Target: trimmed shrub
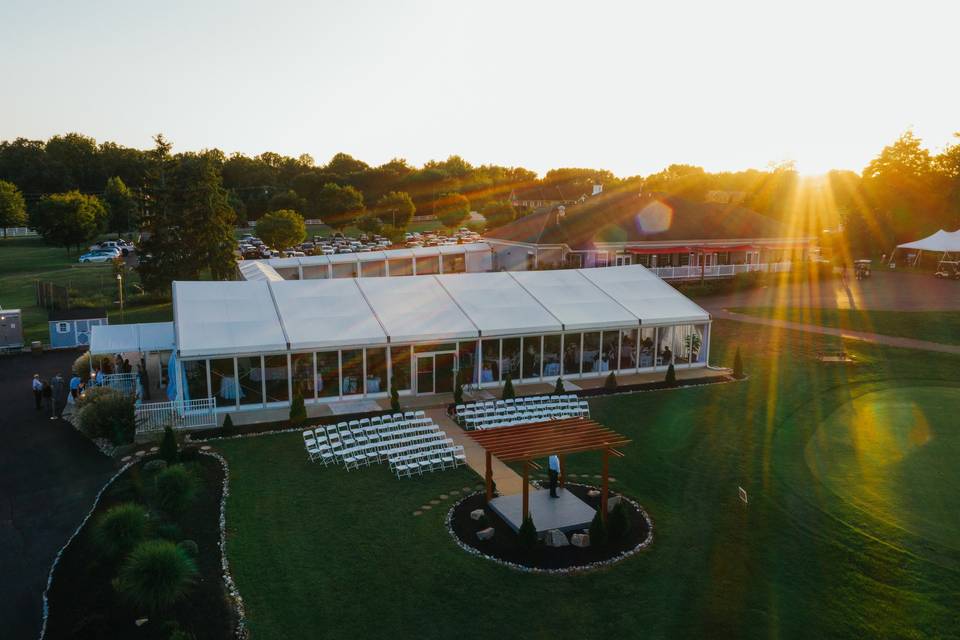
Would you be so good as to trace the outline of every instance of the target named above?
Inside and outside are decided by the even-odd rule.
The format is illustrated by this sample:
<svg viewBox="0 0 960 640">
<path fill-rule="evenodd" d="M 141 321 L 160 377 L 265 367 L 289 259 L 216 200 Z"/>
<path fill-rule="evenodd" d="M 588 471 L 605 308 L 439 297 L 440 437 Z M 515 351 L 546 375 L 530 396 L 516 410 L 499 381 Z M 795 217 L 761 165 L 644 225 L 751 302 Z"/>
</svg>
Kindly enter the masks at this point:
<svg viewBox="0 0 960 640">
<path fill-rule="evenodd" d="M 676 375 L 675 368 L 672 362 L 668 367 L 665 378 L 666 383 L 673 387 L 676 383 Z"/>
<path fill-rule="evenodd" d="M 110 559 L 116 559 L 129 552 L 146 537 L 148 525 L 148 514 L 145 508 L 135 503 L 121 503 L 112 507 L 97 519 L 92 530 L 92 538 L 97 549 L 106 557 Z"/>
<path fill-rule="evenodd" d="M 199 554 L 199 549 L 198 545 L 194 540 L 188 539 L 184 539 L 177 543 L 177 547 L 187 552 L 190 556 L 196 558 Z"/>
<path fill-rule="evenodd" d="M 136 427 L 136 415 L 134 398 L 113 390 L 100 388 L 92 397 L 87 397 L 78 415 L 80 428 L 85 434 L 92 438 L 107 438 L 117 445 L 132 443 L 134 438 Z"/>
<path fill-rule="evenodd" d="M 631 524 L 628 511 L 622 499 L 608 514 L 608 536 L 610 541 L 617 542 L 624 538 L 631 528 Z"/>
<path fill-rule="evenodd" d="M 454 403 L 459 405 L 464 403 L 463 396 L 463 385 L 458 382 L 456 387 L 454 391 Z"/>
<path fill-rule="evenodd" d="M 614 390 L 618 388 L 618 383 L 614 372 L 610 372 L 606 379 L 604 383 L 604 388 L 608 390 Z"/>
<path fill-rule="evenodd" d="M 170 465 L 177 464 L 179 457 L 179 451 L 175 435 L 171 426 L 165 427 L 159 450 L 159 457 Z"/>
<path fill-rule="evenodd" d="M 168 609 L 187 594 L 196 578 L 197 570 L 195 563 L 188 553 L 171 542 L 164 540 L 150 540 L 139 544 L 125 560 L 113 585 L 119 596 L 139 608 L 153 612 L 158 612 Z"/>
<path fill-rule="evenodd" d="M 743 364 L 739 346 L 737 346 L 735 353 L 733 367 L 733 377 L 737 379 L 741 379 L 745 377 L 743 369 Z"/>
<path fill-rule="evenodd" d="M 190 471 L 180 463 L 169 467 L 157 475 L 156 482 L 157 504 L 163 511 L 175 515 L 181 514 L 191 503 L 197 492 L 197 480 Z"/>
<path fill-rule="evenodd" d="M 400 411 L 401 409 L 399 394 L 398 390 L 396 386 L 392 386 L 390 396 L 391 409 L 394 411 Z"/>
<path fill-rule="evenodd" d="M 296 425 L 302 424 L 307 419 L 307 415 L 303 396 L 299 392 L 294 395 L 291 405 L 289 417 L 291 424 Z"/>
<path fill-rule="evenodd" d="M 78 376 L 81 380 L 85 380 L 89 379 L 91 370 L 90 367 L 90 352 L 88 351 L 77 357 L 72 365 L 71 370 L 74 375 Z"/>
<path fill-rule="evenodd" d="M 535 548 L 538 542 L 538 538 L 535 526 L 531 516 L 528 515 L 524 520 L 518 532 L 518 543 L 524 550 L 529 551 Z"/>
<path fill-rule="evenodd" d="M 600 509 L 598 509 L 589 527 L 590 545 L 593 547 L 601 547 L 606 545 L 608 541 L 608 534 L 607 527 L 601 515 Z"/>
<path fill-rule="evenodd" d="M 227 414 L 224 419 L 221 428 L 224 433 L 224 435 L 228 435 L 232 434 L 234 427 L 230 414 Z"/>
<path fill-rule="evenodd" d="M 81 394 L 76 403 L 78 410 L 92 405 L 102 400 L 118 395 L 119 392 L 108 387 L 90 387 Z"/>
<path fill-rule="evenodd" d="M 554 395 L 558 395 L 565 394 L 565 390 L 564 385 L 562 378 L 558 378 L 555 387 L 554 391 Z"/>
<path fill-rule="evenodd" d="M 179 526 L 174 523 L 168 522 L 163 522 L 165 523 L 158 524 L 155 529 L 155 533 L 157 537 L 168 540 L 175 541 L 182 539 L 182 532 Z"/>
<path fill-rule="evenodd" d="M 515 399 L 515 393 L 511 378 L 509 374 L 505 377 L 505 380 L 502 392 L 502 399 Z"/>
</svg>

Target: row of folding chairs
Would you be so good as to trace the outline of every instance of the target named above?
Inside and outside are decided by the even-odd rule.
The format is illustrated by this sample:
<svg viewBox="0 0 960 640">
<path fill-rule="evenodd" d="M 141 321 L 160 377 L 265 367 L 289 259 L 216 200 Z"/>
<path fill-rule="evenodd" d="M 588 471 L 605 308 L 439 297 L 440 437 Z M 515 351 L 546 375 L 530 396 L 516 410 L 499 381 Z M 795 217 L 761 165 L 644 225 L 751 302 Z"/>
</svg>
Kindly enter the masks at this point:
<svg viewBox="0 0 960 640">
<path fill-rule="evenodd" d="M 513 399 L 479 402 L 457 405 L 455 409 L 457 420 L 463 423 L 466 419 L 520 411 L 555 410 L 567 410 L 584 406 L 589 407 L 574 394 L 538 396 L 530 396 Z"/>
<path fill-rule="evenodd" d="M 382 421 L 378 424 L 367 419 L 356 420 L 327 425 L 323 425 L 301 432 L 310 461 L 320 460 L 327 464 L 340 461 L 340 451 L 358 446 L 374 445 L 391 442 L 407 433 L 411 433 L 417 430 L 425 430 L 440 431 L 430 418 L 413 416 L 409 419 L 402 417 L 399 421 L 386 423 Z M 375 456 L 367 455 L 368 459 Z"/>
<path fill-rule="evenodd" d="M 591 415 L 587 401 L 579 401 L 568 405 L 564 408 L 556 409 L 537 409 L 529 410 L 497 411 L 490 414 L 464 417 L 463 426 L 467 429 L 480 429 L 501 426 L 509 426 L 520 424 L 573 417 L 583 417 L 587 418 Z"/>
<path fill-rule="evenodd" d="M 392 457 L 390 461 L 391 468 L 398 478 L 405 477 L 411 477 L 415 474 L 420 475 L 427 471 L 436 471 L 455 468 L 466 463 L 466 456 L 462 445 L 452 445 L 452 439 L 446 439 L 444 443 L 438 446 L 434 445 L 429 445 L 411 452 Z"/>
<path fill-rule="evenodd" d="M 370 443 L 348 447 L 334 448 L 334 453 L 347 470 L 354 469 L 372 464 L 388 461 L 391 452 L 402 447 L 418 448 L 432 443 L 444 441 L 447 435 L 437 428 L 433 429 L 424 428 L 420 433 L 406 437 Z"/>
</svg>

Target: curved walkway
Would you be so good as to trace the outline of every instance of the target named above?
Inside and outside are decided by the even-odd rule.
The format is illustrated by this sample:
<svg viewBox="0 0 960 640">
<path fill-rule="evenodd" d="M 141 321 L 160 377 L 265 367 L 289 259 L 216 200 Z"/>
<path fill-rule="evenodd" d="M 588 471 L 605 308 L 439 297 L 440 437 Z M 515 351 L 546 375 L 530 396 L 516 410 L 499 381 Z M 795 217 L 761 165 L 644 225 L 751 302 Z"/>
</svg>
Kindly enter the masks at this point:
<svg viewBox="0 0 960 640">
<path fill-rule="evenodd" d="M 819 334 L 864 341 L 896 347 L 956 354 L 960 355 L 960 345 L 950 345 L 939 343 L 867 332 L 847 330 L 795 322 L 785 320 L 764 318 L 731 312 L 726 309 L 711 310 L 712 317 L 723 319 Z"/>
<path fill-rule="evenodd" d="M 52 420 L 42 411 L 35 411 L 30 385 L 33 372 L 49 377 L 59 370 L 68 381 L 70 365 L 79 353 L 72 351 L 58 351 L 35 356 L 25 354 L 0 358 L 0 525 L 0 630 L 0 636 L 7 638 L 37 637 L 40 629 L 42 595 L 53 558 L 91 506 L 95 495 L 115 470 L 114 462 L 103 455 L 83 436 L 62 420 Z"/>
</svg>

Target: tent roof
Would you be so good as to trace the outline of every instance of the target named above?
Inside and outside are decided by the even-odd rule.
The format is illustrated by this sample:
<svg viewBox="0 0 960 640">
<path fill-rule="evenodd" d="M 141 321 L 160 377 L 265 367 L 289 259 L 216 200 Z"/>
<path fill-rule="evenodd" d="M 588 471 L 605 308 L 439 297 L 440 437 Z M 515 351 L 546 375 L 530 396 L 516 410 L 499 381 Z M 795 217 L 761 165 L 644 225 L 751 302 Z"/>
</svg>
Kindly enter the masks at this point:
<svg viewBox="0 0 960 640">
<path fill-rule="evenodd" d="M 258 260 L 245 260 L 238 263 L 238 268 L 245 281 L 274 281 L 283 280 L 282 276 L 280 276 L 271 264 Z"/>
<path fill-rule="evenodd" d="M 270 286 L 283 327 L 293 349 L 322 349 L 330 347 L 387 344 L 387 337 L 375 315 L 361 293 L 354 278 L 329 280 L 297 280 L 273 282 Z"/>
<path fill-rule="evenodd" d="M 532 271 L 508 272 L 516 281 L 544 306 L 549 312 L 561 322 L 566 330 L 596 329 L 621 327 L 640 324 L 638 318 L 622 306 L 583 275 L 580 270 L 552 270 L 550 271 Z"/>
<path fill-rule="evenodd" d="M 492 273 L 467 273 L 436 276 L 437 280 L 478 328 L 483 336 L 493 336 L 515 334 L 530 334 L 561 331 L 561 323 L 527 292 L 506 272 Z"/>
<path fill-rule="evenodd" d="M 478 329 L 457 305 L 435 277 L 428 275 L 397 278 L 364 278 L 355 280 L 392 342 L 437 341 L 452 340 L 462 338 L 476 338 L 479 334 Z"/>
<path fill-rule="evenodd" d="M 285 351 L 288 345 L 267 281 L 241 282 L 204 281 L 174 281 L 173 286 L 173 304 L 178 346 L 181 357 L 277 351 Z"/>
<path fill-rule="evenodd" d="M 678 293 L 676 289 L 641 265 L 635 265 L 612 269 L 608 268 L 585 269 L 580 271 L 585 277 L 640 319 L 641 325 L 701 322 L 709 320 L 709 314 L 690 299 Z"/>
<path fill-rule="evenodd" d="M 136 352 L 163 351 L 172 351 L 175 347 L 175 340 L 173 322 L 162 322 L 158 323 L 125 324 L 117 325 L 100 325 L 92 327 L 90 346 L 90 352 L 94 354 Z"/>
<path fill-rule="evenodd" d="M 940 252 L 960 252 L 960 229 L 953 232 L 948 232 L 942 229 L 925 238 L 915 241 L 898 245 L 898 248 L 915 249 L 920 250 Z"/>
</svg>

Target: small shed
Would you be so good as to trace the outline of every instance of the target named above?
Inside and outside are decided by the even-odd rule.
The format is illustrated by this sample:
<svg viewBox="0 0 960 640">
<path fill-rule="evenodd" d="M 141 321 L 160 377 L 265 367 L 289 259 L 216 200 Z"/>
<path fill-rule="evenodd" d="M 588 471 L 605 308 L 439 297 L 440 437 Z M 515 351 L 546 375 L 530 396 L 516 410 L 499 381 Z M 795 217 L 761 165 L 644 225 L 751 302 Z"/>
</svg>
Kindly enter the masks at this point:
<svg viewBox="0 0 960 640">
<path fill-rule="evenodd" d="M 80 309 L 58 310 L 50 311 L 48 316 L 50 341 L 51 348 L 71 348 L 89 346 L 91 338 L 91 331 L 93 326 L 108 325 L 107 311 L 102 308 L 78 308 Z"/>
<path fill-rule="evenodd" d="M 21 311 L 20 309 L 0 309 L 0 350 L 13 349 L 19 349 L 23 347 L 23 337 Z"/>
</svg>

